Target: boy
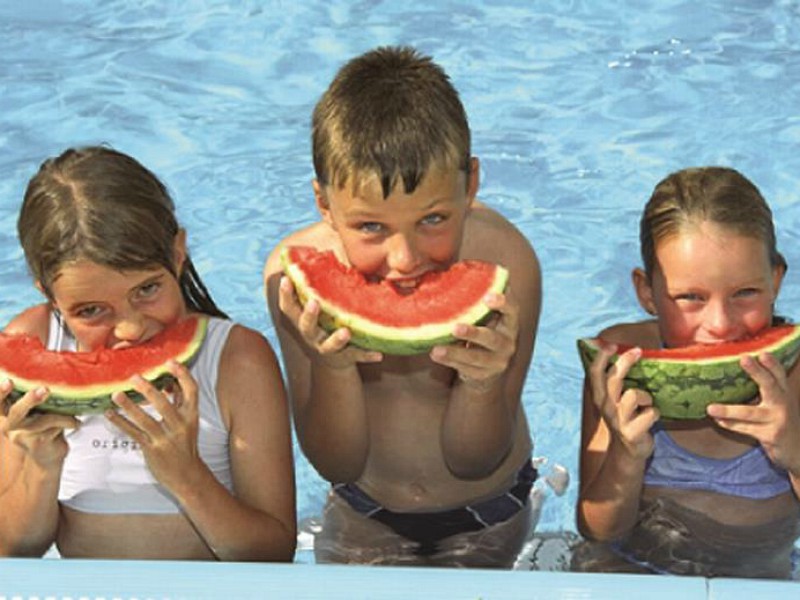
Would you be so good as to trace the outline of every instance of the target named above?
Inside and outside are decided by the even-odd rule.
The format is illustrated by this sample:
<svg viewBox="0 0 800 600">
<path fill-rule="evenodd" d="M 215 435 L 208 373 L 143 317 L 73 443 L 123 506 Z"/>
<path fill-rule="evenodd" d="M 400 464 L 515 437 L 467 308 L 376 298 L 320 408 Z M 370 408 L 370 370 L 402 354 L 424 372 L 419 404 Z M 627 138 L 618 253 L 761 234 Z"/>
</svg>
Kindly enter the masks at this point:
<svg viewBox="0 0 800 600">
<path fill-rule="evenodd" d="M 319 473 L 334 484 L 324 512 L 323 530 L 315 542 L 318 562 L 510 567 L 529 532 L 531 516 L 528 494 L 536 474 L 530 463 L 531 441 L 520 397 L 533 350 L 541 299 L 541 278 L 537 256 L 522 234 L 507 220 L 475 199 L 479 177 L 478 160 L 470 155 L 470 134 L 464 109 L 445 72 L 430 59 L 409 48 L 378 48 L 346 63 L 316 106 L 313 117 L 314 196 L 322 220 L 287 236 L 270 255 L 265 270 L 268 304 L 279 335 L 300 446 Z M 342 329 L 328 335 L 318 325 L 319 306 L 313 302 L 302 308 L 288 279 L 282 276 L 278 250 L 283 244 L 332 249 L 341 260 L 373 278 L 389 280 L 399 288 L 412 288 L 424 272 L 448 268 L 456 260 L 479 259 L 504 265 L 511 272 L 507 293 L 486 298 L 498 317 L 487 326 L 458 325 L 453 333 L 461 342 L 435 348 L 427 355 L 407 357 L 387 356 L 348 345 L 349 331 Z"/>
</svg>

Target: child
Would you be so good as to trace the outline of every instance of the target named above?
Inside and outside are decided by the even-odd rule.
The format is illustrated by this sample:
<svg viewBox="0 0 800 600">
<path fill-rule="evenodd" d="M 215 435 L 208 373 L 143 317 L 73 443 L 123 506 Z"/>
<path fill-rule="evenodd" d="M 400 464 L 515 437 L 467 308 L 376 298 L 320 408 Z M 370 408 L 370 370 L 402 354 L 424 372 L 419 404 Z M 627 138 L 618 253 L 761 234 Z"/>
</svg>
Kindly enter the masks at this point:
<svg viewBox="0 0 800 600">
<path fill-rule="evenodd" d="M 68 151 L 44 163 L 28 185 L 18 224 L 19 237 L 35 282 L 48 301 L 23 312 L 10 323 L 5 332 L 37 335 L 52 351 L 89 351 L 102 347 L 122 347 L 146 341 L 163 329 L 195 312 L 211 315 L 207 337 L 191 370 L 175 363 L 170 369 L 177 380 L 174 403 L 141 378 L 134 379 L 135 389 L 145 396 L 150 406 L 138 406 L 120 392 L 112 397 L 120 410 L 79 418 L 33 411 L 47 396 L 47 389 L 32 390 L 13 405 L 6 401 L 12 382 L 0 382 L 0 555 L 40 556 L 55 542 L 63 557 L 253 560 L 292 560 L 296 543 L 295 530 L 293 464 L 288 409 L 277 360 L 264 337 L 228 320 L 212 301 L 188 258 L 185 230 L 179 228 L 167 190 L 153 174 L 130 157 L 102 146 Z"/>
<path fill-rule="evenodd" d="M 314 543 L 318 562 L 510 567 L 530 529 L 530 504 L 526 501 L 535 473 L 530 463 L 531 441 L 520 397 L 532 353 L 540 306 L 540 271 L 536 256 L 525 238 L 502 216 L 476 200 L 480 165 L 471 155 L 468 121 L 457 93 L 440 67 L 411 48 L 383 47 L 357 57 L 342 68 L 317 105 L 313 117 L 314 196 L 322 220 L 285 238 L 280 245 L 307 245 L 334 251 L 341 260 L 372 278 L 389 280 L 399 288 L 411 288 L 425 272 L 444 269 L 460 259 L 480 259 L 504 265 L 510 270 L 510 285 L 505 294 L 486 297 L 499 318 L 489 326 L 457 325 L 453 334 L 463 342 L 434 348 L 429 354 L 410 357 L 385 356 L 348 345 L 349 330 L 342 328 L 327 336 L 318 324 L 319 306 L 313 302 L 302 308 L 287 277 L 282 277 L 277 248 L 268 259 L 265 271 L 270 309 L 280 337 L 296 428 L 302 448 L 319 473 L 334 484 L 325 509 L 323 530 Z"/>
<path fill-rule="evenodd" d="M 633 270 L 633 282 L 639 302 L 654 319 L 617 325 L 599 333 L 608 343 L 591 366 L 585 389 L 578 524 L 584 537 L 613 544 L 584 546 L 575 554 L 575 567 L 584 570 L 635 570 L 707 576 L 788 577 L 791 571 L 791 555 L 800 517 L 797 495 L 800 490 L 800 404 L 796 368 L 789 382 L 782 366 L 769 354 L 742 359 L 741 365 L 759 386 L 759 398 L 749 405 L 709 405 L 706 418 L 699 421 L 661 420 L 649 394 L 640 390 L 622 391 L 622 380 L 641 354 L 640 348 L 680 347 L 696 343 L 720 343 L 753 336 L 776 321 L 773 309 L 787 265 L 777 249 L 771 211 L 755 186 L 738 172 L 727 168 L 683 169 L 658 183 L 641 219 L 640 237 L 644 269 Z M 608 363 L 618 344 L 635 345 L 612 366 Z"/>
</svg>

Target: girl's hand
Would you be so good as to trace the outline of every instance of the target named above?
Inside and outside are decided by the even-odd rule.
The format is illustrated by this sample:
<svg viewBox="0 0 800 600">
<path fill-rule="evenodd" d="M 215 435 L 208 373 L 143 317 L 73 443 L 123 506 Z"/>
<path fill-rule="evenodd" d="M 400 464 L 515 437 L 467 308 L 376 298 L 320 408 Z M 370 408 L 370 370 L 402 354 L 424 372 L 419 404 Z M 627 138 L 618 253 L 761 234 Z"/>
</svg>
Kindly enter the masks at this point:
<svg viewBox="0 0 800 600">
<path fill-rule="evenodd" d="M 46 413 L 32 413 L 33 409 L 47 399 L 49 393 L 46 388 L 37 388 L 28 392 L 16 402 L 11 403 L 8 397 L 13 388 L 12 382 L 7 379 L 0 384 L 0 435 L 5 435 L 13 443 L 20 448 L 35 462 L 46 469 L 60 467 L 68 451 L 68 445 L 64 437 L 65 429 L 76 429 L 79 425 L 78 420 L 72 416 Z"/>
<path fill-rule="evenodd" d="M 142 405 L 135 403 L 123 392 L 115 393 L 112 399 L 122 412 L 110 410 L 105 413 L 110 422 L 139 444 L 149 469 L 160 483 L 172 491 L 179 481 L 185 480 L 187 474 L 200 463 L 197 441 L 199 424 L 197 383 L 184 365 L 172 361 L 169 365 L 169 371 L 178 381 L 173 390 L 173 400 L 140 376 L 133 377 L 134 389 L 142 395 L 158 414 L 154 417 L 147 413 Z"/>
<path fill-rule="evenodd" d="M 323 363 L 332 368 L 344 368 L 352 366 L 358 363 L 380 362 L 383 357 L 381 353 L 362 349 L 349 345 L 350 331 L 346 328 L 341 328 L 329 334 L 319 324 L 320 307 L 316 300 L 310 301 L 303 307 L 297 297 L 291 280 L 284 275 L 280 280 L 279 297 L 279 307 L 295 326 L 307 345 L 314 349 Z"/>
<path fill-rule="evenodd" d="M 751 356 L 743 357 L 740 362 L 742 367 L 758 385 L 761 394 L 756 405 L 735 405 L 713 404 L 708 406 L 707 413 L 720 427 L 755 438 L 762 446 L 772 462 L 796 474 L 800 474 L 800 403 L 796 395 L 792 393 L 785 370 L 779 361 L 770 353 L 763 353 L 756 358 Z"/>
<path fill-rule="evenodd" d="M 632 457 L 643 459 L 652 455 L 654 440 L 649 430 L 659 417 L 659 413 L 653 405 L 652 396 L 646 392 L 636 389 L 624 390 L 624 378 L 641 356 L 641 348 L 633 348 L 622 354 L 613 365 L 609 365 L 610 358 L 617 352 L 617 345 L 609 344 L 603 346 L 590 367 L 590 387 L 593 400 L 613 436 L 617 438 Z"/>
<path fill-rule="evenodd" d="M 505 374 L 515 353 L 519 329 L 519 306 L 506 294 L 488 294 L 484 300 L 488 307 L 500 314 L 498 318 L 483 326 L 470 325 L 463 323 L 456 325 L 452 335 L 466 343 L 433 347 L 429 355 L 433 361 L 456 370 L 460 379 L 467 385 L 483 388 L 488 388 Z"/>
</svg>

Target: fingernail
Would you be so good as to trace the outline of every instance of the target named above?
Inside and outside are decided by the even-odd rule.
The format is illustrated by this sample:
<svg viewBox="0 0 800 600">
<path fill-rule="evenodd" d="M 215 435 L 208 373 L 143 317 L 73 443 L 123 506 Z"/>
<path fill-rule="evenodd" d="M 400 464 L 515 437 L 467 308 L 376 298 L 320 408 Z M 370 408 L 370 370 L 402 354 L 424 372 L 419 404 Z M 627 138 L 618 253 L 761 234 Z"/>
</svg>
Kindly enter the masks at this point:
<svg viewBox="0 0 800 600">
<path fill-rule="evenodd" d="M 35 394 L 37 398 L 44 398 L 48 393 L 48 392 L 47 388 L 43 387 L 39 387 L 35 389 Z"/>
<path fill-rule="evenodd" d="M 455 335 L 460 336 L 466 335 L 468 332 L 468 326 L 462 323 L 460 323 L 455 325 L 454 331 Z"/>
</svg>

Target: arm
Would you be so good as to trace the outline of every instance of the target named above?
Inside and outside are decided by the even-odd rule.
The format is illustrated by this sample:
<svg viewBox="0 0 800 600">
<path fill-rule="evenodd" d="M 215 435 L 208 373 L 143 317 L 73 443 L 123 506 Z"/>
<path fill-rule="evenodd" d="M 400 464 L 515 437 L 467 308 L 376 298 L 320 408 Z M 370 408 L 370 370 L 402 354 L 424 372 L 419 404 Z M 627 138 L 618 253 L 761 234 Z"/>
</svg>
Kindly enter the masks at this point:
<svg viewBox="0 0 800 600">
<path fill-rule="evenodd" d="M 163 423 L 156 422 L 123 395 L 114 397 L 130 421 L 119 415 L 108 415 L 112 421 L 140 443 L 152 473 L 175 497 L 199 534 L 218 559 L 225 560 L 249 560 L 292 561 L 296 540 L 294 477 L 288 409 L 279 369 L 274 354 L 264 338 L 250 330 L 237 326 L 231 332 L 221 358 L 217 389 L 220 406 L 229 417 L 230 429 L 230 450 L 235 494 L 231 494 L 213 475 L 197 454 L 197 386 L 187 369 L 175 364 L 173 371 L 181 387 L 181 401 L 175 406 L 149 384 L 140 380 L 136 386 L 163 416 Z"/>
<path fill-rule="evenodd" d="M 11 407 L 6 415 L 0 417 L 0 556 L 42 556 L 55 540 L 58 525 L 59 513 L 57 498 L 63 462 L 67 452 L 67 445 L 63 437 L 64 429 L 76 427 L 75 419 L 60 415 L 30 415 L 29 411 L 37 404 L 45 400 L 47 396 L 29 393 Z M 9 388 L 6 384 L 0 396 L 5 398 Z"/>
<path fill-rule="evenodd" d="M 515 441 L 519 418 L 525 418 L 520 405 L 522 392 L 533 352 L 541 305 L 541 271 L 535 252 L 526 239 L 508 223 L 494 223 L 489 231 L 493 240 L 492 245 L 485 239 L 481 246 L 498 246 L 498 240 L 502 240 L 502 256 L 480 258 L 503 264 L 509 271 L 509 284 L 504 295 L 494 298 L 488 303 L 498 314 L 496 322 L 481 327 L 461 325 L 456 327 L 455 336 L 469 344 L 454 344 L 435 348 L 430 355 L 433 361 L 455 369 L 456 375 L 442 425 L 442 450 L 449 469 L 459 478 L 476 479 L 488 476 L 507 455 Z"/>
<path fill-rule="evenodd" d="M 615 365 L 609 368 L 609 359 L 617 348 L 611 344 L 600 352 L 591 367 L 587 383 L 584 388 L 580 465 L 580 484 L 577 517 L 579 531 L 587 538 L 605 541 L 620 539 L 630 531 L 637 521 L 646 460 L 652 452 L 653 440 L 649 430 L 658 418 L 658 412 L 652 406 L 652 397 L 639 390 L 628 390 L 623 393 L 623 379 L 640 354 L 636 348 L 622 355 Z"/>
<path fill-rule="evenodd" d="M 0 383 L 0 470 L 0 556 L 42 556 L 55 540 L 59 518 L 59 510 L 57 498 L 63 462 L 67 452 L 67 445 L 63 435 L 64 431 L 78 426 L 75 418 L 61 415 L 30 413 L 36 405 L 46 400 L 47 393 L 30 392 L 12 405 L 5 400 L 12 387 L 8 381 Z M 44 305 L 28 310 L 13 320 L 6 329 L 6 333 L 27 333 L 46 337 L 49 312 Z"/>
<path fill-rule="evenodd" d="M 319 307 L 313 302 L 301 308 L 290 281 L 283 276 L 277 249 L 268 260 L 265 272 L 268 305 L 280 342 L 298 439 L 305 455 L 324 478 L 333 482 L 358 480 L 365 466 L 369 447 L 367 417 L 362 381 L 357 362 L 374 362 L 383 359 L 379 353 L 364 351 L 348 345 L 349 332 L 344 328 L 328 336 L 318 325 Z"/>
</svg>

